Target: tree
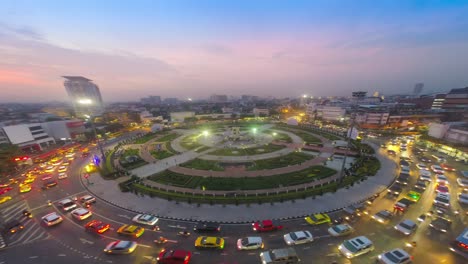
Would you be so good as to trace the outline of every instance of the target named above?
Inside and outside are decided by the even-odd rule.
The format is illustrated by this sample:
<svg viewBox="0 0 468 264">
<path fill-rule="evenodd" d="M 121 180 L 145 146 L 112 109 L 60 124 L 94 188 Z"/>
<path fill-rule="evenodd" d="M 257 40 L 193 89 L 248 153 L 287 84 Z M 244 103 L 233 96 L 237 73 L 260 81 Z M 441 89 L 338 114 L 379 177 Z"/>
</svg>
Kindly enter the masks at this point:
<svg viewBox="0 0 468 264">
<path fill-rule="evenodd" d="M 13 159 L 24 154 L 18 146 L 10 144 L 0 144 L 0 173 L 3 174 L 7 174 L 13 172 L 17 164 L 16 163 Z"/>
</svg>

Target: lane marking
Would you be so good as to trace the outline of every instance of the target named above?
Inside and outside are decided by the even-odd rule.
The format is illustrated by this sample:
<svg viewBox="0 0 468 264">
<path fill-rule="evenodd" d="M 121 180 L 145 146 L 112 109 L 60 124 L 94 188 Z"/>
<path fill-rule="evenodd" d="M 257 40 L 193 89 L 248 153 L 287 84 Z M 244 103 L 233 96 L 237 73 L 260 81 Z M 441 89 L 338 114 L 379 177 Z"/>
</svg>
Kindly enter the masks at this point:
<svg viewBox="0 0 468 264">
<path fill-rule="evenodd" d="M 67 255 L 65 254 L 61 253 L 63 254 L 59 254 L 56 256 L 64 257 Z"/>
<path fill-rule="evenodd" d="M 92 244 L 90 245 L 94 244 L 94 242 L 83 238 L 79 238 L 82 243 L 85 244 Z"/>
</svg>

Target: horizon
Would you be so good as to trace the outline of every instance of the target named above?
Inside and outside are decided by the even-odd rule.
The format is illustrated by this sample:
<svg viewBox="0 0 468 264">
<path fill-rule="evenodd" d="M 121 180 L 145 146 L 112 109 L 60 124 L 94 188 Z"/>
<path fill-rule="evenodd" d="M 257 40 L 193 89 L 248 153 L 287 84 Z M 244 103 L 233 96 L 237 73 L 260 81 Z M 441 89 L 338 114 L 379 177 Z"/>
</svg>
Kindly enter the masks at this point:
<svg viewBox="0 0 468 264">
<path fill-rule="evenodd" d="M 415 84 L 421 82 L 425 85 L 422 94 L 444 91 L 468 86 L 468 46 L 464 44 L 468 39 L 468 1 L 379 1 L 377 6 L 374 1 L 297 1 L 293 2 L 271 1 L 239 1 L 233 2 L 199 1 L 193 6 L 184 1 L 136 1 L 132 2 L 82 1 L 75 3 L 63 3 L 55 1 L 16 1 L 3 4 L 0 22 L 0 89 L 3 93 L 1 100 L 7 102 L 33 102 L 68 101 L 61 76 L 76 75 L 91 79 L 100 89 L 104 102 L 136 101 L 151 94 L 166 97 L 202 99 L 212 94 L 273 96 L 278 98 L 295 97 L 305 94 L 316 96 L 348 96 L 352 91 L 363 90 L 371 94 L 377 91 L 385 95 L 411 93 Z"/>
</svg>

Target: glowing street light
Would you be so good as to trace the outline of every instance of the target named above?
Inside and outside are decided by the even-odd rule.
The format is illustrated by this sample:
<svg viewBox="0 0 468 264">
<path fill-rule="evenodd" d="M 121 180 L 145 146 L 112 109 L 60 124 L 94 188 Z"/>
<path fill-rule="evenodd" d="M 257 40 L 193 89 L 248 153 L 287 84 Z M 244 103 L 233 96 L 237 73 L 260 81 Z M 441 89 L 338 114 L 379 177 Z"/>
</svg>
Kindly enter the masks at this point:
<svg viewBox="0 0 468 264">
<path fill-rule="evenodd" d="M 274 136 L 277 136 L 277 133 L 275 132 L 274 131 L 272 135 Z"/>
<path fill-rule="evenodd" d="M 305 94 L 301 96 L 304 98 L 307 98 L 307 94 Z"/>
<path fill-rule="evenodd" d="M 209 131 L 206 130 L 202 132 L 203 136 L 207 137 L 209 135 Z"/>
<path fill-rule="evenodd" d="M 252 131 L 255 135 L 257 132 L 257 128 L 253 128 Z"/>
</svg>

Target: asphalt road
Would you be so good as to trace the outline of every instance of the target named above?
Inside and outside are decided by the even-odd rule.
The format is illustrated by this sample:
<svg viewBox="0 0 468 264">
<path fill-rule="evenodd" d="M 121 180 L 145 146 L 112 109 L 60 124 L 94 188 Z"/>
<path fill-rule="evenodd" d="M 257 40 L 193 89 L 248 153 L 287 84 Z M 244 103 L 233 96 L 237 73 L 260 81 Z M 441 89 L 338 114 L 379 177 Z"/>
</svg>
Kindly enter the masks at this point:
<svg viewBox="0 0 468 264">
<path fill-rule="evenodd" d="M 388 224 L 380 224 L 369 216 L 384 209 L 392 210 L 394 202 L 403 197 L 417 179 L 419 170 L 415 166 L 416 162 L 411 164 L 412 174 L 410 183 L 399 197 L 381 195 L 370 208 L 370 215 L 365 215 L 351 225 L 357 230 L 348 238 L 364 234 L 374 243 L 375 251 L 365 255 L 349 260 L 339 254 L 337 247 L 345 238 L 330 237 L 327 232 L 328 225 L 310 226 L 302 219 L 283 222 L 284 230 L 258 234 L 253 231 L 251 225 L 223 225 L 220 233 L 215 235 L 225 238 L 226 244 L 224 251 L 194 249 L 194 241 L 199 234 L 195 234 L 191 231 L 195 223 L 160 219 L 159 224 L 161 231 L 146 230 L 142 237 L 135 240 L 140 244 L 132 255 L 108 256 L 102 251 L 106 244 L 117 239 L 126 239 L 119 236 L 116 231 L 121 225 L 130 223 L 134 213 L 111 205 L 99 200 L 89 209 L 94 213 L 91 218 L 110 223 L 111 229 L 101 236 L 84 231 L 83 225 L 89 220 L 79 221 L 71 218 L 69 213 L 64 212 L 57 208 L 57 202 L 64 198 L 84 195 L 86 192 L 82 182 L 79 178 L 81 168 L 88 161 L 77 158 L 70 166 L 68 179 L 60 180 L 58 186 L 44 191 L 40 189 L 41 180 L 37 179 L 31 192 L 19 195 L 15 189 L 10 194 L 14 199 L 0 206 L 2 217 L 12 219 L 19 216 L 24 208 L 33 211 L 33 219 L 25 220 L 25 229 L 17 234 L 4 237 L 10 246 L 0 251 L 0 263 L 151 263 L 151 259 L 163 248 L 152 241 L 162 235 L 170 240 L 163 247 L 170 248 L 180 248 L 192 251 L 192 264 L 209 264 L 260 263 L 259 254 L 262 250 L 238 251 L 235 245 L 238 238 L 248 236 L 262 236 L 266 249 L 287 247 L 282 236 L 289 231 L 310 230 L 314 237 L 314 242 L 298 246 L 294 246 L 303 263 L 374 263 L 378 254 L 397 247 L 404 248 L 405 242 L 418 241 L 418 247 L 409 251 L 414 257 L 414 263 L 465 263 L 462 259 L 448 250 L 448 244 L 467 224 L 463 222 L 465 209 L 460 207 L 456 199 L 456 194 L 460 191 L 456 182 L 456 173 L 446 173 L 450 181 L 450 191 L 452 195 L 452 207 L 462 210 L 461 215 L 452 215 L 453 224 L 447 233 L 441 233 L 429 227 L 430 220 L 420 224 L 414 235 L 406 237 L 394 230 L 394 226 L 404 219 L 416 220 L 418 216 L 431 210 L 434 194 L 434 183 L 429 184 L 420 201 L 412 206 L 404 215 L 395 215 Z M 42 216 L 53 211 L 59 212 L 65 219 L 60 225 L 53 227 L 45 227 L 39 222 Z M 188 237 L 177 236 L 178 231 L 188 230 L 193 234 Z M 341 212 L 331 214 L 332 218 L 341 217 Z M 46 203 L 52 201 L 51 207 Z"/>
</svg>

